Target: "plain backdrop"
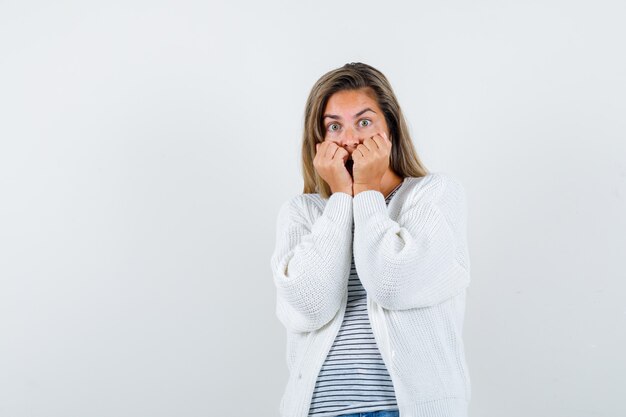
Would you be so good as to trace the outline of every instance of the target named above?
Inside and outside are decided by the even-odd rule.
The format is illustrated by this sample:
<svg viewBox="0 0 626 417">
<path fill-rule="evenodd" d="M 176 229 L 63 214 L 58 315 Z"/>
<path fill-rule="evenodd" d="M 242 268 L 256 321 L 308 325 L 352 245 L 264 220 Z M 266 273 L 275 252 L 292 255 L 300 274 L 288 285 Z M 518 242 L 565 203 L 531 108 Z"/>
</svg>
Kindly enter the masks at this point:
<svg viewBox="0 0 626 417">
<path fill-rule="evenodd" d="M 277 208 L 302 189 L 300 147 L 305 99 L 316 79 L 347 62 L 366 62 L 388 76 L 407 119 L 416 149 L 429 170 L 449 172 L 464 184 L 468 197 L 472 281 L 468 293 L 464 335 L 472 388 L 471 417 L 617 417 L 626 415 L 626 265 L 626 76 L 624 3 L 620 1 L 440 1 L 418 2 L 328 1 L 217 2 L 213 1 L 0 1 L 0 417 L 276 416 L 287 377 L 284 330 L 275 315 L 275 294 L 269 262 L 274 245 Z"/>
</svg>

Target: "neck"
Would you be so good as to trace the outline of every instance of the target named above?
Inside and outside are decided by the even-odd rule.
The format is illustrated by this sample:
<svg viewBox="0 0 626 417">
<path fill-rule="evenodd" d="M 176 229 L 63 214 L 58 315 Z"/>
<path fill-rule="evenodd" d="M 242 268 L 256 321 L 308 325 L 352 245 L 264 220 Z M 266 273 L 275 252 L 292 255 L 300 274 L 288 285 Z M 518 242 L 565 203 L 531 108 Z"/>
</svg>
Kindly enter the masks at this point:
<svg viewBox="0 0 626 417">
<path fill-rule="evenodd" d="M 402 182 L 403 182 L 403 178 L 399 176 L 389 167 L 383 176 L 381 182 L 381 191 L 385 199 L 391 192 L 395 188 Z"/>
</svg>

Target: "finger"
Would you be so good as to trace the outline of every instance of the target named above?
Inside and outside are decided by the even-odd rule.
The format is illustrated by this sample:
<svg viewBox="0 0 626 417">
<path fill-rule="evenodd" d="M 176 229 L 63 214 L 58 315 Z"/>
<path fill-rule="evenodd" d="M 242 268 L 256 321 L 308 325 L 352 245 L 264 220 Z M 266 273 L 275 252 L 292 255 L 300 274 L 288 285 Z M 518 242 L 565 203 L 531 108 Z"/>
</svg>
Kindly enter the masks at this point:
<svg viewBox="0 0 626 417">
<path fill-rule="evenodd" d="M 372 147 L 371 140 L 371 138 L 365 138 L 362 143 L 358 144 L 355 150 L 359 149 L 364 150 L 362 149 L 368 150 Z"/>
<path fill-rule="evenodd" d="M 381 150 L 385 150 L 389 151 L 391 148 L 391 142 L 388 138 L 387 134 L 384 132 L 379 132 L 375 135 L 377 136 L 372 139 L 377 143 L 379 149 Z"/>
<path fill-rule="evenodd" d="M 349 155 L 348 151 L 344 148 L 340 146 L 337 147 L 337 153 L 336 151 L 335 157 L 342 159 L 345 161 Z"/>
<path fill-rule="evenodd" d="M 349 155 L 349 153 L 343 148 L 339 146 L 337 146 L 334 153 L 332 155 L 332 159 L 336 161 L 341 161 L 343 166 L 345 163 Z"/>
<path fill-rule="evenodd" d="M 322 159 L 325 158 L 325 152 L 326 148 L 323 145 L 323 143 L 316 143 L 316 155 L 320 158 Z"/>
<path fill-rule="evenodd" d="M 383 149 L 383 139 L 377 134 L 375 135 L 370 137 L 365 140 L 364 143 L 365 145 L 365 142 L 368 142 L 368 147 L 367 145 L 368 150 L 374 150 Z"/>
<path fill-rule="evenodd" d="M 323 158 L 327 158 L 328 157 L 329 149 L 329 145 L 333 143 L 332 142 L 324 141 L 320 143 L 319 144 L 319 151 L 321 155 Z"/>
<path fill-rule="evenodd" d="M 383 149 L 390 149 L 391 145 L 391 143 L 388 138 L 385 132 L 380 132 L 376 134 L 381 138 L 376 142 L 378 143 L 380 148 Z"/>
<path fill-rule="evenodd" d="M 372 145 L 369 145 L 369 148 L 365 142 L 368 140 L 366 138 L 363 143 L 358 145 L 355 149 L 353 154 L 357 152 L 358 150 L 358 154 L 363 157 L 367 156 L 370 152 Z"/>
<path fill-rule="evenodd" d="M 368 149 L 364 144 L 360 144 L 355 149 L 352 154 L 352 158 L 355 159 L 359 159 L 363 157 L 368 153 Z"/>
<path fill-rule="evenodd" d="M 386 132 L 382 132 L 382 134 L 386 142 L 388 142 L 388 145 L 391 146 L 392 146 L 392 142 L 389 137 L 387 133 Z"/>
</svg>

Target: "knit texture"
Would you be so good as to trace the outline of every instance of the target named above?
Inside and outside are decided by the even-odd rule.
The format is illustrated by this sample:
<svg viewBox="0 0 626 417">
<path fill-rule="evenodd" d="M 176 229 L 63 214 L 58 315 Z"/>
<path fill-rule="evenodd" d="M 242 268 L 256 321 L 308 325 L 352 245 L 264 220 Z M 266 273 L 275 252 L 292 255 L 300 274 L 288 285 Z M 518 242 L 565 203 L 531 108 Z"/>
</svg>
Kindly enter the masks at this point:
<svg viewBox="0 0 626 417">
<path fill-rule="evenodd" d="M 358 275 L 367 293 L 367 309 L 376 343 L 392 379 L 400 413 L 404 417 L 448 416 L 466 417 L 471 391 L 462 338 L 466 290 L 470 280 L 470 266 L 467 242 L 467 214 L 465 190 L 459 181 L 444 173 L 432 173 L 420 178 L 406 177 L 387 208 L 383 194 L 372 189 L 353 196 L 338 191 L 325 200 L 318 194 L 300 194 L 284 203 L 278 212 L 275 249 L 270 260 L 276 292 L 276 315 L 287 331 L 287 365 L 290 375 L 280 405 L 280 415 L 284 417 L 307 417 L 317 376 L 342 322 L 347 304 L 347 285 L 353 256 Z M 354 222 L 354 241 L 352 241 L 352 222 Z"/>
<path fill-rule="evenodd" d="M 309 417 L 334 417 L 340 415 L 371 412 L 382 410 L 398 410 L 391 378 L 382 358 L 373 334 L 367 311 L 367 294 L 358 276 L 353 259 L 348 284 L 348 300 L 341 326 L 335 339 L 318 374 L 309 411 Z M 385 199 L 387 204 L 403 183 L 399 183 Z"/>
</svg>

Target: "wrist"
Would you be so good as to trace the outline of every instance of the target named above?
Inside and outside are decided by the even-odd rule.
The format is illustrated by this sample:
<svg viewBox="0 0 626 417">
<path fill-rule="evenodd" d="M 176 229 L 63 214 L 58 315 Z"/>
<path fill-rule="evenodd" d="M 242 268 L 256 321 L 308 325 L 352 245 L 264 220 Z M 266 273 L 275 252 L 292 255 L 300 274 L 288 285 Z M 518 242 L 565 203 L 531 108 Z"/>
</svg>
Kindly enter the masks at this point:
<svg viewBox="0 0 626 417">
<path fill-rule="evenodd" d="M 351 196 L 353 195 L 353 191 L 352 188 L 341 188 L 335 190 L 331 189 L 331 193 L 333 194 L 338 192 L 342 192 L 347 194 Z"/>
<path fill-rule="evenodd" d="M 377 191 L 382 193 L 380 185 L 368 184 L 354 184 L 353 187 L 353 193 L 355 197 L 360 192 L 372 190 Z"/>
</svg>

